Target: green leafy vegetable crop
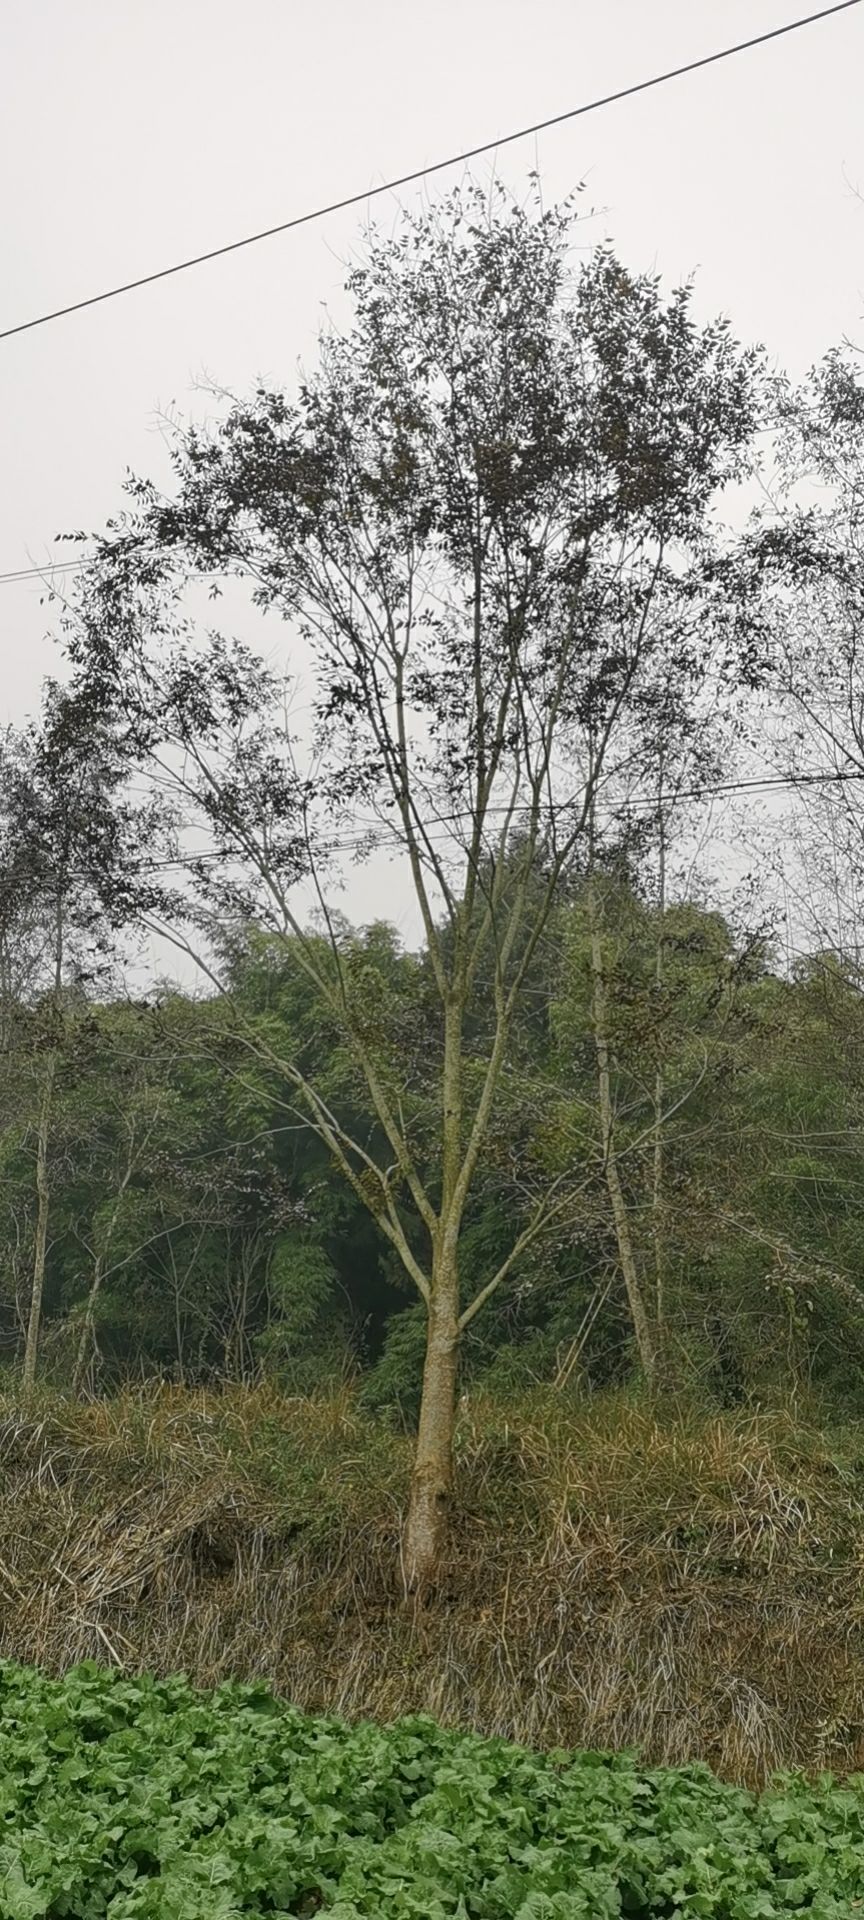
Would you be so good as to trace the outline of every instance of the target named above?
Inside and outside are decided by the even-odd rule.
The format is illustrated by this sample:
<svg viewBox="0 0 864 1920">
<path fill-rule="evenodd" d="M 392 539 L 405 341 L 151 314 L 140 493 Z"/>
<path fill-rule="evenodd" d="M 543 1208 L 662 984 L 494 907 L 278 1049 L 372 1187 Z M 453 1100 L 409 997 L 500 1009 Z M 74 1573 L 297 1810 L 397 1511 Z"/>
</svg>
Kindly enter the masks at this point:
<svg viewBox="0 0 864 1920">
<path fill-rule="evenodd" d="M 444 1731 L 429 1719 L 406 1719 L 388 1728 L 305 1716 L 275 1701 L 262 1686 L 227 1686 L 203 1695 L 183 1680 L 155 1681 L 81 1666 L 60 1682 L 9 1664 L 0 1666 L 0 1920 L 69 1916 L 79 1920 L 223 1920 L 245 1914 L 327 1915 L 334 1920 L 605 1920 L 697 1920 L 764 1920 L 803 1912 L 816 1920 L 851 1920 L 864 1903 L 864 1776 L 845 1785 L 788 1778 L 760 1797 L 716 1781 L 705 1768 L 643 1769 L 631 1755 L 530 1753 L 508 1743 Z"/>
</svg>

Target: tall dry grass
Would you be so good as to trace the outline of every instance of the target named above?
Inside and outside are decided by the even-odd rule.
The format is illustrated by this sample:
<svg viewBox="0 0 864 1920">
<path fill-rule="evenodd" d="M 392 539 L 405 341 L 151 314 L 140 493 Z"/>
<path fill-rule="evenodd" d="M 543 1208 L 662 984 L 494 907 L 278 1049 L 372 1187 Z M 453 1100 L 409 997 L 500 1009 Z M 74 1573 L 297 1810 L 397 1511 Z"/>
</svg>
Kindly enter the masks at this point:
<svg viewBox="0 0 864 1920">
<path fill-rule="evenodd" d="M 864 1764 L 864 1432 L 829 1437 L 783 1416 L 657 1416 L 633 1403 L 606 1401 L 576 1412 L 537 1399 L 510 1413 L 478 1399 L 464 1405 L 459 1434 L 459 1496 L 451 1558 L 434 1608 L 406 1605 L 399 1573 L 399 1543 L 410 1443 L 357 1411 L 350 1398 L 292 1401 L 265 1390 L 212 1396 L 163 1389 L 85 1406 L 50 1399 L 28 1412 L 0 1401 L 0 1655 L 59 1669 L 86 1657 L 163 1671 L 184 1670 L 202 1684 L 259 1674 L 304 1707 L 389 1718 L 411 1709 L 536 1745 L 638 1746 L 654 1760 L 708 1759 L 723 1775 L 754 1782 L 788 1764 L 846 1769 Z"/>
</svg>

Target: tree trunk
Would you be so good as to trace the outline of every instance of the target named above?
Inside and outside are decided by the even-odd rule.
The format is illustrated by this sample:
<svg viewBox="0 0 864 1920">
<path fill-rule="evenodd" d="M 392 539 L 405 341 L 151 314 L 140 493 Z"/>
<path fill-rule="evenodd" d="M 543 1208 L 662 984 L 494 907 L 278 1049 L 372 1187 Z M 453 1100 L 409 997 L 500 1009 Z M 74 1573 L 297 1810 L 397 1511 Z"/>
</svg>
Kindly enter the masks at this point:
<svg viewBox="0 0 864 1920">
<path fill-rule="evenodd" d="M 458 1286 L 455 1259 L 449 1257 L 443 1269 L 434 1263 L 418 1432 L 403 1549 L 406 1590 L 419 1593 L 431 1587 L 440 1568 L 448 1534 L 453 1477 L 453 1451 L 460 1334 L 458 1320 Z"/>
<path fill-rule="evenodd" d="M 84 1318 L 81 1328 L 72 1380 L 72 1391 L 75 1396 L 79 1394 L 90 1358 L 90 1351 L 93 1338 L 95 1311 L 103 1276 L 103 1261 L 101 1256 L 97 1256 L 87 1300 Z"/>
<path fill-rule="evenodd" d="M 50 1201 L 50 1188 L 48 1174 L 48 1153 L 53 1092 L 57 1065 L 57 1052 L 52 1050 L 47 1060 L 38 1120 L 36 1172 L 37 1215 L 31 1295 L 23 1368 L 23 1386 L 25 1393 L 31 1392 L 35 1386 L 46 1262 Z"/>
<path fill-rule="evenodd" d="M 654 1386 L 657 1373 L 657 1356 L 654 1330 L 644 1299 L 630 1227 L 628 1208 L 621 1180 L 616 1149 L 611 1077 L 611 1054 L 609 1040 L 607 989 L 602 943 L 600 910 L 593 881 L 588 890 L 592 983 L 592 1013 L 598 1073 L 599 1113 L 605 1179 L 610 1200 L 620 1264 L 642 1370 L 649 1385 Z"/>
<path fill-rule="evenodd" d="M 50 1187 L 48 1169 L 48 1154 L 54 1089 L 60 1054 L 58 1039 L 62 1035 L 61 1018 L 61 996 L 64 941 L 64 896 L 62 882 L 58 887 L 55 902 L 53 955 L 53 990 L 50 1008 L 54 1042 L 47 1054 L 38 1123 L 36 1175 L 37 1213 L 32 1286 L 23 1368 L 23 1391 L 28 1395 L 35 1386 L 43 1301 L 50 1205 Z"/>
<path fill-rule="evenodd" d="M 462 1156 L 462 1036 L 465 996 L 453 993 L 445 1008 L 442 1084 L 442 1169 L 440 1210 L 432 1248 L 432 1266 L 428 1300 L 427 1339 L 417 1440 L 403 1547 L 406 1590 L 421 1593 L 433 1585 L 443 1559 L 448 1536 L 453 1478 L 453 1448 L 456 1412 L 456 1389 L 460 1343 L 458 1245 L 464 1199 L 460 1179 Z"/>
<path fill-rule="evenodd" d="M 661 1033 L 662 999 L 665 981 L 666 848 L 663 806 L 663 765 L 661 756 L 658 795 L 660 830 L 658 872 L 657 927 L 655 957 L 655 982 L 657 1001 L 657 1057 L 654 1088 L 652 1210 L 655 1276 L 655 1322 L 659 1364 L 665 1373 L 668 1365 L 666 1282 L 664 1115 L 665 1099 L 665 1079 Z"/>
<path fill-rule="evenodd" d="M 96 1257 L 80 1335 L 73 1374 L 72 1389 L 76 1396 L 81 1387 L 90 1356 L 88 1351 L 93 1343 L 96 1307 L 105 1272 L 106 1262 L 122 1204 L 135 1167 L 135 1139 L 134 1122 L 130 1122 L 126 1162 L 116 1195 L 104 1242 Z"/>
<path fill-rule="evenodd" d="M 665 1094 L 665 1086 L 662 1065 L 658 1065 L 655 1074 L 654 1099 L 654 1129 L 652 1192 L 652 1212 L 655 1268 L 655 1312 L 658 1340 L 664 1341 L 666 1321 L 666 1283 L 664 1229 L 664 1149 L 662 1116 Z"/>
</svg>

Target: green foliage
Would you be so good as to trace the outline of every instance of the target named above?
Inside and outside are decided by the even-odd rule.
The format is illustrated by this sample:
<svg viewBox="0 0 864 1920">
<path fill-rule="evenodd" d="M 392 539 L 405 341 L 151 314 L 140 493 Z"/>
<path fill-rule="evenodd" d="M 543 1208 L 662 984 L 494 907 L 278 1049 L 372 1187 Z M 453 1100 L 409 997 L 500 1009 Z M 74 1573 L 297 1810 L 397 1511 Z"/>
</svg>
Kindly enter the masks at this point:
<svg viewBox="0 0 864 1920">
<path fill-rule="evenodd" d="M 792 1776 L 758 1798 L 714 1779 L 706 1768 L 643 1769 L 633 1756 L 555 1752 L 542 1756 L 504 1742 L 449 1732 L 420 1716 L 386 1727 L 307 1717 L 279 1703 L 261 1685 L 225 1686 L 206 1696 L 179 1679 L 128 1678 L 87 1664 L 57 1682 L 13 1665 L 0 1668 L 0 1769 L 4 1826 L 0 1838 L 0 1912 L 5 1920 L 148 1920 L 225 1920 L 239 1914 L 327 1914 L 338 1920 L 586 1920 L 690 1920 L 776 1920 L 804 1909 L 816 1920 L 847 1920 L 864 1893 L 864 1777 L 840 1786 L 825 1776 L 815 1788 Z"/>
<path fill-rule="evenodd" d="M 413 1425 L 419 1413 L 421 1384 L 426 1343 L 426 1314 L 424 1305 L 419 1302 L 407 1307 L 390 1320 L 382 1352 L 364 1385 L 362 1395 L 363 1404 L 371 1410 L 391 1410 Z"/>
<path fill-rule="evenodd" d="M 346 1370 L 350 1355 L 350 1329 L 344 1309 L 341 1318 L 333 1300 L 338 1276 L 325 1248 L 312 1237 L 296 1233 L 282 1235 L 276 1244 L 267 1273 L 272 1317 L 256 1339 L 256 1348 L 269 1372 L 284 1386 L 295 1392 L 326 1384 Z"/>
<path fill-rule="evenodd" d="M 423 1365 L 423 1313 L 376 1220 L 347 1184 L 277 1068 L 300 1047 L 341 1124 L 382 1165 L 388 1151 L 357 1070 L 290 946 L 243 928 L 230 958 L 231 984 L 250 1026 L 241 1038 L 230 1003 L 176 993 L 139 1005 L 81 998 L 58 1067 L 49 1156 L 51 1211 L 44 1308 L 43 1375 L 68 1382 L 89 1301 L 93 1336 L 87 1383 L 107 1391 L 143 1374 L 200 1382 L 269 1373 L 293 1393 L 359 1373 L 365 1402 L 414 1423 Z M 864 1373 L 864 1262 L 859 1227 L 864 1161 L 864 1004 L 858 979 L 831 956 L 815 956 L 788 979 L 773 971 L 761 942 L 738 939 L 719 913 L 681 901 L 663 915 L 664 982 L 654 978 L 659 919 L 633 883 L 610 883 L 605 916 L 617 1147 L 639 1269 L 653 1285 L 654 1084 L 661 1069 L 665 1104 L 662 1225 L 667 1310 L 678 1384 L 720 1403 L 776 1403 L 811 1390 L 847 1417 L 860 1416 Z M 585 919 L 576 882 L 533 961 L 530 992 L 519 1015 L 460 1240 L 461 1291 L 467 1304 L 500 1266 L 549 1177 L 572 1182 L 574 1200 L 565 1220 L 530 1247 L 469 1328 L 461 1354 L 462 1385 L 485 1381 L 498 1395 L 565 1378 L 579 1393 L 625 1381 L 633 1366 L 632 1340 L 599 1145 Z M 424 1177 L 434 1162 L 436 1011 L 428 990 L 428 957 L 406 955 L 390 929 L 340 930 L 347 976 L 369 1011 L 368 1043 L 410 1123 Z M 41 1078 L 26 1006 L 13 1018 L 0 1107 L 0 1336 L 13 1354 L 29 1287 L 35 1223 L 34 1142 Z M 406 1188 L 396 1183 L 400 1219 L 422 1265 L 429 1245 Z M 488 1042 L 479 1010 L 472 1027 L 466 1086 Z"/>
</svg>

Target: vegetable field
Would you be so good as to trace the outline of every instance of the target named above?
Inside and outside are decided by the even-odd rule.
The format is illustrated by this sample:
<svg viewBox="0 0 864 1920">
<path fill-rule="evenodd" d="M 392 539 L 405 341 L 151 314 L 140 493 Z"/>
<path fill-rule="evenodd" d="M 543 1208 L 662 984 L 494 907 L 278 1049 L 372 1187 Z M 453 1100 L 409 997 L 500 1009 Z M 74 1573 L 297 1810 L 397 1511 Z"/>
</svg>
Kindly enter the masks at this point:
<svg viewBox="0 0 864 1920">
<path fill-rule="evenodd" d="M 160 1682 L 82 1666 L 57 1682 L 27 1669 L 0 1666 L 0 1920 L 71 1916 L 78 1920 L 222 1920 L 244 1914 L 330 1915 L 330 1920 L 579 1920 L 648 1919 L 764 1920 L 801 1912 L 820 1920 L 848 1920 L 864 1902 L 864 1778 L 845 1784 L 788 1779 L 760 1797 L 720 1783 L 702 1768 L 645 1770 L 630 1756 L 533 1754 L 504 1742 L 449 1732 L 422 1718 L 385 1728 L 300 1715 L 257 1686 L 228 1686 L 205 1696 L 180 1679 Z"/>
</svg>

